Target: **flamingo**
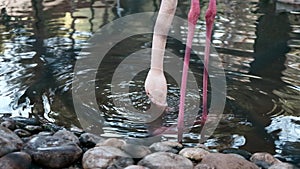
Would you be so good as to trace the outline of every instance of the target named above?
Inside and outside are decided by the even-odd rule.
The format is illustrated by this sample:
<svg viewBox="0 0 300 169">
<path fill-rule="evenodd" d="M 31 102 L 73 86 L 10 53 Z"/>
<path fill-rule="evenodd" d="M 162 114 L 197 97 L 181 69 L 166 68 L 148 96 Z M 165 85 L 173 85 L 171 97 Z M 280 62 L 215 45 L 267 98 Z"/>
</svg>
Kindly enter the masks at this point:
<svg viewBox="0 0 300 169">
<path fill-rule="evenodd" d="M 158 105 L 162 106 L 166 106 L 167 85 L 165 77 L 163 73 L 163 59 L 165 50 L 166 42 L 166 35 L 169 30 L 172 21 L 176 10 L 177 0 L 162 0 L 161 6 L 159 12 L 154 29 L 153 41 L 152 42 L 151 64 L 150 69 L 146 78 L 145 83 L 145 90 L 148 96 L 152 102 Z M 191 4 L 190 9 L 188 16 L 188 32 L 182 74 L 182 78 L 180 92 L 180 98 L 179 111 L 177 123 L 178 137 L 178 142 L 182 142 L 183 133 L 184 125 L 184 106 L 185 100 L 187 79 L 192 42 L 195 30 L 195 26 L 200 15 L 200 5 L 199 0 L 191 0 Z M 203 89 L 202 99 L 203 103 L 203 109 L 201 121 L 203 125 L 207 119 L 208 110 L 207 108 L 208 69 L 210 50 L 210 44 L 213 25 L 216 14 L 216 0 L 210 0 L 205 16 L 206 24 L 206 39 L 204 55 Z M 161 31 L 162 35 L 155 32 Z"/>
</svg>

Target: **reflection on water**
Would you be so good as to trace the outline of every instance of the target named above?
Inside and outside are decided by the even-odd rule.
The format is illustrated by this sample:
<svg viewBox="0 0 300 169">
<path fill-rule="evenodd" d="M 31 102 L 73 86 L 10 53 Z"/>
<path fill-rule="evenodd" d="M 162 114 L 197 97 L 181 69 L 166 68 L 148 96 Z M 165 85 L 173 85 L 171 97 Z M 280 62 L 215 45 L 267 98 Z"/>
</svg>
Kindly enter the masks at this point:
<svg viewBox="0 0 300 169">
<path fill-rule="evenodd" d="M 236 1 L 220 0 L 218 4 L 218 13 L 213 33 L 212 41 L 218 52 L 226 72 L 227 84 L 227 100 L 223 118 L 214 134 L 205 144 L 213 148 L 239 147 L 252 151 L 266 151 L 277 154 L 281 158 L 295 163 L 299 161 L 300 141 L 299 131 L 300 97 L 300 16 L 297 8 L 275 3 L 270 0 L 250 1 L 234 0 Z M 69 127 L 73 125 L 80 126 L 74 111 L 71 93 L 73 70 L 76 60 L 84 58 L 89 54 L 80 53 L 81 49 L 89 48 L 88 39 L 102 26 L 120 17 L 140 12 L 157 11 L 160 3 L 156 0 L 151 1 L 143 0 L 136 1 L 130 0 L 99 0 L 69 1 L 65 0 L 45 1 L 33 1 L 25 0 L 17 1 L 1 0 L 0 37 L 0 114 L 11 114 L 15 116 L 38 116 L 62 125 Z M 147 137 L 147 126 L 140 124 L 136 124 L 128 111 L 119 107 L 115 107 L 112 101 L 113 96 L 121 101 L 125 95 L 111 95 L 111 79 L 117 65 L 127 56 L 138 50 L 151 47 L 151 34 L 130 37 L 112 48 L 99 67 L 96 82 L 97 99 L 99 106 L 106 121 L 103 131 L 105 135 Z M 143 82 L 147 71 L 139 73 L 132 81 L 122 84 L 130 86 L 129 97 L 137 109 L 146 110 L 149 106 L 149 101 L 145 95 L 143 87 Z M 172 77 L 168 76 L 168 104 L 173 108 L 162 120 L 163 125 L 168 126 L 176 123 L 179 94 L 179 89 Z M 194 41 L 195 46 L 203 44 L 205 24 L 203 18 L 205 10 L 202 10 L 201 18 L 198 23 Z M 168 43 L 168 49 L 179 56 L 183 56 L 184 45 L 177 40 L 169 38 Z M 199 138 L 199 126 L 195 125 L 190 132 L 185 134 L 185 143 L 190 144 L 196 144 Z M 203 68 L 201 62 L 192 56 L 191 67 L 199 84 L 201 84 L 201 73 Z M 179 1 L 176 15 L 186 18 L 188 12 L 189 0 Z M 181 32 L 183 41 L 186 37 L 186 27 L 174 28 L 170 31 Z M 167 135 L 163 139 L 175 139 L 177 135 Z M 208 6 L 205 0 L 201 5 L 204 9 Z"/>
<path fill-rule="evenodd" d="M 277 156 L 285 158 L 290 161 L 299 161 L 300 157 L 299 153 L 297 153 L 300 149 L 299 143 L 300 125 L 300 117 L 290 116 L 277 116 L 279 117 L 272 118 L 272 123 L 267 127 L 266 128 L 267 132 L 273 134 L 276 139 L 275 143 Z"/>
</svg>

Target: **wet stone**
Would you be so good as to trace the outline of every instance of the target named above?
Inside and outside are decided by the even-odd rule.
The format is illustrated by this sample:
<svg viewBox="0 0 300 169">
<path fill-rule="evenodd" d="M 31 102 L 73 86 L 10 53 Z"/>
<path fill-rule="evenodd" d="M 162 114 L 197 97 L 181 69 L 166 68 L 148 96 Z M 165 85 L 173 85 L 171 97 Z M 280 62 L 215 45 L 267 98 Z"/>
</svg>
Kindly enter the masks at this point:
<svg viewBox="0 0 300 169">
<path fill-rule="evenodd" d="M 233 148 L 229 148 L 221 150 L 220 149 L 220 153 L 229 154 L 237 154 L 242 156 L 246 159 L 249 160 L 252 155 L 251 153 L 245 150 Z"/>
<path fill-rule="evenodd" d="M 230 155 L 232 155 L 238 158 L 245 159 L 244 157 L 238 154 L 231 153 Z M 248 159 L 247 161 L 249 161 Z"/>
<path fill-rule="evenodd" d="M 179 155 L 181 155 L 192 160 L 197 161 L 201 161 L 205 155 L 206 157 L 206 155 L 210 153 L 208 151 L 201 148 L 185 148 L 183 149 L 179 152 Z"/>
<path fill-rule="evenodd" d="M 200 143 L 196 145 L 195 148 L 201 148 L 205 150 L 209 150 L 208 147 L 203 144 L 200 144 Z"/>
<path fill-rule="evenodd" d="M 124 144 L 125 146 L 126 142 L 124 140 L 115 138 L 110 138 L 106 140 L 104 140 L 104 141 L 97 144 L 95 145 L 98 146 L 110 146 L 118 148 L 121 148 Z"/>
<path fill-rule="evenodd" d="M 55 132 L 60 131 L 58 130 L 62 130 L 65 128 L 56 125 L 52 123 L 44 123 L 46 124 L 42 124 L 43 129 L 48 131 Z"/>
<path fill-rule="evenodd" d="M 17 129 L 13 131 L 15 132 L 14 133 L 20 137 L 27 137 L 31 136 L 31 133 L 29 131 L 22 129 Z"/>
<path fill-rule="evenodd" d="M 27 142 L 23 150 L 24 151 L 31 155 L 33 161 L 38 164 L 46 167 L 53 168 L 59 168 L 66 167 L 70 165 L 78 159 L 81 155 L 83 151 L 79 148 L 77 144 L 69 140 L 66 140 L 62 138 L 54 136 L 39 136 L 39 135 L 34 137 L 28 142 Z"/>
<path fill-rule="evenodd" d="M 218 169 L 259 169 L 259 167 L 255 165 L 255 164 L 248 161 L 241 157 L 237 157 L 236 155 L 230 154 L 212 153 L 205 155 L 201 162 L 199 166 L 196 167 L 199 169 L 204 169 L 206 168 L 211 169 L 209 168 Z"/>
<path fill-rule="evenodd" d="M 18 117 L 13 117 L 11 118 L 17 125 L 21 126 L 34 125 L 38 125 L 40 124 L 38 120 L 34 118 Z"/>
<path fill-rule="evenodd" d="M 76 144 L 79 144 L 79 140 L 77 136 L 71 132 L 66 130 L 60 130 L 56 132 L 56 133 L 52 136 L 61 138 L 67 141 L 69 141 Z"/>
<path fill-rule="evenodd" d="M 143 166 L 137 165 L 131 165 L 125 168 L 123 169 L 150 169 L 148 168 Z"/>
<path fill-rule="evenodd" d="M 83 129 L 79 128 L 75 126 L 74 126 L 69 129 L 70 131 L 71 132 L 75 134 L 75 135 L 79 137 L 80 135 L 84 133 Z"/>
<path fill-rule="evenodd" d="M 43 130 L 44 129 L 40 126 L 32 125 L 27 125 L 23 128 L 26 130 L 31 132 L 32 133 L 37 133 Z"/>
<path fill-rule="evenodd" d="M 115 147 L 109 146 L 99 146 L 88 150 L 88 151 L 84 153 L 82 160 L 82 165 L 84 169 L 99 168 L 108 168 L 112 167 L 113 168 L 120 167 L 124 168 L 128 166 L 133 164 L 133 161 L 131 157 L 123 151 Z"/>
<path fill-rule="evenodd" d="M 175 153 L 175 154 L 179 152 L 183 147 L 182 144 L 175 142 L 165 141 L 167 142 L 160 142 L 154 143 L 149 147 L 152 152 L 168 152 Z"/>
<path fill-rule="evenodd" d="M 6 154 L 6 155 L 0 158 L 0 168 L 3 169 L 29 169 L 31 164 L 31 159 L 30 155 L 24 152 L 14 152 L 12 153 Z"/>
<path fill-rule="evenodd" d="M 41 136 L 49 136 L 53 135 L 53 132 L 43 131 L 41 132 L 39 132 L 38 135 Z"/>
<path fill-rule="evenodd" d="M 172 169 L 193 169 L 193 163 L 188 159 L 184 157 L 173 153 L 165 152 L 158 152 L 148 155 L 138 162 L 138 166 L 139 165 L 150 168 L 151 169 Z"/>
<path fill-rule="evenodd" d="M 23 142 L 16 134 L 7 128 L 2 126 L 0 126 L 0 146 L 1 144 L 0 153 L 0 157 L 1 157 L 6 154 L 15 151 L 20 150 L 22 148 Z"/>
<path fill-rule="evenodd" d="M 277 159 L 270 154 L 269 153 L 259 152 L 261 153 L 256 153 L 251 156 L 250 161 L 251 161 L 257 165 L 263 168 L 268 168 L 272 165 L 278 163 L 282 162 L 281 161 Z"/>
<path fill-rule="evenodd" d="M 28 136 L 30 137 L 21 137 L 22 140 L 24 144 L 25 144 L 32 139 L 33 136 Z"/>
<path fill-rule="evenodd" d="M 84 133 L 80 135 L 79 140 L 81 144 L 87 147 L 91 147 L 90 148 L 94 147 L 97 143 L 104 142 L 105 140 L 105 138 L 101 137 L 91 133 Z"/>
<path fill-rule="evenodd" d="M 292 165 L 287 163 L 284 163 L 280 162 L 282 163 L 277 163 L 269 167 L 268 169 L 296 169 L 296 167 Z"/>
<path fill-rule="evenodd" d="M 148 147 L 140 145 L 126 144 L 122 146 L 121 149 L 131 156 L 133 158 L 142 158 L 149 154 L 151 154 L 151 150 Z"/>
<path fill-rule="evenodd" d="M 130 157 L 117 157 L 114 161 L 112 165 L 107 168 L 110 169 L 124 169 L 124 168 L 133 164 L 134 164 L 134 160 Z"/>
<path fill-rule="evenodd" d="M 207 164 L 202 164 L 201 163 L 197 164 L 194 168 L 195 169 L 215 169 L 215 168 L 210 166 Z"/>
<path fill-rule="evenodd" d="M 1 121 L 1 126 L 5 127 L 11 130 L 17 129 L 16 128 L 16 124 L 12 119 L 8 118 L 6 119 L 8 120 L 6 120 L 2 122 Z"/>
</svg>

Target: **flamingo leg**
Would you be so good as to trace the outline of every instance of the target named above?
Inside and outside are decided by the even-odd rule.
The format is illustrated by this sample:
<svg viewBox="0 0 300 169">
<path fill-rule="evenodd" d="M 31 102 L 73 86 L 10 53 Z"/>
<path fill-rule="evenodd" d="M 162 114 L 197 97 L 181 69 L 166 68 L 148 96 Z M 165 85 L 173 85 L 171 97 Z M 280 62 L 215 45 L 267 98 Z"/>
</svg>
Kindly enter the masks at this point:
<svg viewBox="0 0 300 169">
<path fill-rule="evenodd" d="M 179 111 L 177 128 L 178 130 L 178 142 L 182 142 L 183 133 L 184 127 L 184 109 L 186 90 L 187 79 L 188 73 L 190 56 L 192 44 L 192 42 L 194 34 L 195 26 L 200 15 L 200 5 L 199 0 L 192 0 L 191 3 L 191 7 L 188 16 L 188 32 L 186 46 L 184 59 L 182 76 L 180 94 L 180 100 Z"/>
<path fill-rule="evenodd" d="M 216 14 L 216 0 L 210 0 L 208 8 L 206 12 L 205 19 L 206 17 L 206 41 L 205 48 L 204 65 L 203 84 L 203 99 L 202 97 L 203 104 L 202 123 L 204 124 L 207 119 L 208 110 L 207 99 L 208 81 L 208 67 L 209 63 L 210 47 L 211 37 L 213 25 Z"/>
</svg>

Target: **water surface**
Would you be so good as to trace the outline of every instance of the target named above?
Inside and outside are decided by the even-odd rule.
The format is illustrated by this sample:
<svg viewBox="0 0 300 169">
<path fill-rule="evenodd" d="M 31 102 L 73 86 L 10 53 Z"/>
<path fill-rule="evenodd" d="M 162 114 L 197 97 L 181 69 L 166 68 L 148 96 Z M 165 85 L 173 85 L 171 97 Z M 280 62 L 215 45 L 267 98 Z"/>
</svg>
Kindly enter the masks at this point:
<svg viewBox="0 0 300 169">
<path fill-rule="evenodd" d="M 300 17 L 297 7 L 265 1 L 247 1 L 237 0 L 233 1 L 221 0 L 218 4 L 218 12 L 214 26 L 212 42 L 222 61 L 226 76 L 227 88 L 226 104 L 222 119 L 213 135 L 204 143 L 212 148 L 240 147 L 251 152 L 266 151 L 271 153 L 284 160 L 299 164 L 300 158 L 300 70 Z M 4 0 L 1 7 L 0 40 L 0 114 L 11 114 L 15 116 L 37 116 L 67 127 L 80 126 L 72 101 L 72 80 L 74 76 L 73 71 L 76 61 L 86 57 L 80 50 L 89 48 L 89 40 L 99 28 L 121 17 L 141 12 L 154 12 L 158 10 L 160 1 L 133 0 L 109 1 L 102 0 L 82 1 L 29 1 L 25 0 L 14 2 Z M 114 87 L 111 83 L 112 76 L 119 63 L 131 54 L 139 50 L 151 47 L 151 34 L 133 36 L 122 41 L 112 48 L 106 55 L 98 70 L 96 82 L 96 90 L 97 102 L 100 110 L 99 115 L 105 119 L 104 135 L 112 135 L 118 137 L 147 137 L 147 126 L 135 123 L 128 110 L 114 106 L 113 99 L 120 101 L 125 98 L 125 94 L 113 95 L 110 90 Z M 149 109 L 149 101 L 144 92 L 143 86 L 147 70 L 141 72 L 132 80 L 123 84 L 130 87 L 129 97 L 136 108 L 143 111 Z M 176 124 L 179 90 L 178 85 L 171 76 L 167 76 L 168 83 L 168 105 L 174 109 L 166 115 L 161 123 L 166 126 Z M 184 54 L 184 45 L 179 41 L 184 41 L 186 37 L 186 27 L 173 27 L 171 31 L 179 32 L 183 35 L 181 40 L 168 38 L 167 49 L 181 58 Z M 207 6 L 207 1 L 201 1 L 202 15 L 198 22 L 194 42 L 195 46 L 202 46 L 205 28 L 204 13 Z M 203 63 L 193 55 L 191 61 L 191 68 L 201 91 Z M 184 143 L 191 145 L 196 144 L 199 138 L 199 125 L 195 125 L 190 132 L 185 134 Z M 189 1 L 183 0 L 178 3 L 176 15 L 183 18 L 187 17 L 189 6 Z M 176 140 L 176 134 L 162 136 L 163 140 Z M 193 96 L 197 101 L 201 99 L 197 96 Z M 145 57 L 149 57 L 149 53 L 144 53 Z M 198 112 L 201 116 L 201 105 Z"/>
</svg>

